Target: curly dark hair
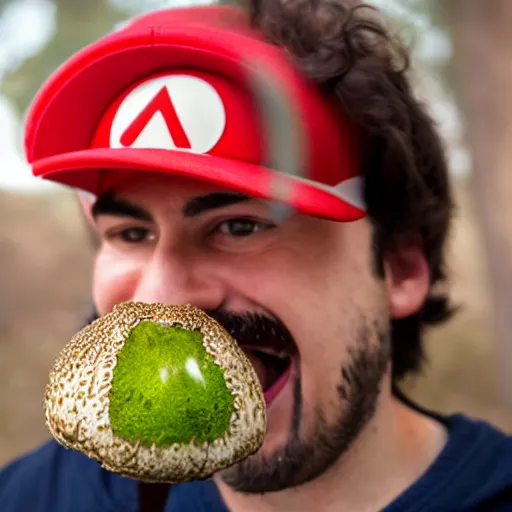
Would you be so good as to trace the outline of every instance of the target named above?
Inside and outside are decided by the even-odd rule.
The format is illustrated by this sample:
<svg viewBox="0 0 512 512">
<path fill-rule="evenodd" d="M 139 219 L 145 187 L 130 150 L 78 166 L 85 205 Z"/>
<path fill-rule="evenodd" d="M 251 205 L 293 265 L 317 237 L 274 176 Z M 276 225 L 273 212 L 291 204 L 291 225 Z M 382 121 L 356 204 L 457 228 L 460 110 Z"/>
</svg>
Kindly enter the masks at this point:
<svg viewBox="0 0 512 512">
<path fill-rule="evenodd" d="M 420 239 L 430 270 L 430 291 L 422 308 L 416 314 L 392 322 L 391 335 L 394 385 L 406 375 L 419 370 L 424 359 L 422 340 L 425 327 L 445 322 L 454 312 L 446 293 L 434 291 L 446 280 L 444 248 L 454 207 L 444 148 L 434 122 L 425 108 L 414 95 L 408 74 L 410 63 L 408 50 L 391 32 L 375 8 L 355 0 L 249 0 L 242 6 L 248 9 L 252 25 L 261 30 L 268 41 L 285 48 L 301 70 L 321 87 L 325 94 L 334 96 L 361 132 L 364 150 L 363 173 L 365 177 L 365 192 L 369 216 L 374 228 L 376 271 L 383 278 L 383 255 L 411 238 Z"/>
</svg>

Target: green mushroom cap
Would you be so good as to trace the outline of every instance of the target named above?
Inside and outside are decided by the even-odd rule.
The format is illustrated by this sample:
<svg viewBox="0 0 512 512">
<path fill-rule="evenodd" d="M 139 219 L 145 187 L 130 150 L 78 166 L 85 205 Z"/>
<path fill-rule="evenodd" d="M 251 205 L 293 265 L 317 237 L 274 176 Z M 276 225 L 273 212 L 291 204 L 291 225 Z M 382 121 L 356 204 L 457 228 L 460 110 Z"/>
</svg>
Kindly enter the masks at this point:
<svg viewBox="0 0 512 512">
<path fill-rule="evenodd" d="M 105 469 L 137 480 L 175 484 L 210 477 L 219 471 L 243 460 L 256 452 L 263 445 L 267 423 L 266 406 L 263 390 L 255 369 L 234 338 L 217 322 L 201 310 L 191 305 L 174 306 L 158 303 L 124 302 L 79 331 L 62 350 L 51 369 L 44 399 L 44 407 L 46 423 L 53 437 L 66 448 L 74 449 L 99 462 Z"/>
<path fill-rule="evenodd" d="M 134 327 L 129 334 L 125 344 L 117 354 L 117 363 L 113 371 L 112 386 L 109 396 L 109 415 L 114 434 L 132 443 L 138 442 L 145 446 L 155 445 L 164 448 L 175 443 L 188 443 L 193 440 L 197 443 L 212 442 L 224 435 L 229 428 L 231 415 L 234 409 L 233 398 L 226 385 L 223 371 L 203 346 L 203 335 L 199 331 L 187 330 L 177 326 L 167 326 L 151 321 L 143 321 Z"/>
</svg>

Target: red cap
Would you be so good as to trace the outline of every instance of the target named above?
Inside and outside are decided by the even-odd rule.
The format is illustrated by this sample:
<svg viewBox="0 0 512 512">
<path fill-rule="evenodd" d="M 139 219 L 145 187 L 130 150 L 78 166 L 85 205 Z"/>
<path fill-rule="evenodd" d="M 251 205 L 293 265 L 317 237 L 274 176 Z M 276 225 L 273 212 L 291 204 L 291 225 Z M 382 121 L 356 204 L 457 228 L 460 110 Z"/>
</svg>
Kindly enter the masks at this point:
<svg viewBox="0 0 512 512">
<path fill-rule="evenodd" d="M 203 180 L 257 197 L 282 201 L 304 213 L 340 221 L 357 220 L 365 215 L 360 174 L 358 139 L 354 129 L 334 102 L 329 100 L 293 66 L 282 49 L 265 42 L 257 32 L 249 28 L 242 12 L 232 8 L 211 6 L 163 10 L 137 18 L 121 30 L 114 32 L 77 53 L 51 76 L 35 98 L 28 115 L 26 126 L 25 149 L 34 174 L 98 196 L 124 180 L 131 170 L 157 172 Z"/>
</svg>

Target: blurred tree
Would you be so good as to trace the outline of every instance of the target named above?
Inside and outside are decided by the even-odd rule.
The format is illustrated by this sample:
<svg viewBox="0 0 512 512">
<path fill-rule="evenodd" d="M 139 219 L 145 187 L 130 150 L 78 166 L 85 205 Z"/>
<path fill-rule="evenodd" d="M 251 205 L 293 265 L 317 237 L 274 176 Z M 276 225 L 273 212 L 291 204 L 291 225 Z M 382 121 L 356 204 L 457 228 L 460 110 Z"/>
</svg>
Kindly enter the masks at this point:
<svg viewBox="0 0 512 512">
<path fill-rule="evenodd" d="M 494 301 L 496 331 L 500 344 L 501 379 L 505 398 L 512 404 L 512 374 L 508 369 L 512 356 L 512 316 L 510 312 L 512 301 L 512 202 L 510 198 L 512 191 L 512 173 L 510 169 L 512 158 L 512 94 L 512 69 L 510 62 L 512 55 L 512 2 L 508 0 L 494 0 L 490 3 L 479 0 L 437 0 L 442 22 L 448 25 L 452 33 L 455 59 L 449 64 L 447 76 L 451 77 L 466 123 L 466 132 L 472 154 L 473 168 L 471 179 L 473 193 L 479 213 L 482 235 L 486 247 L 490 278 Z"/>
<path fill-rule="evenodd" d="M 57 8 L 55 31 L 53 36 L 37 55 L 29 58 L 19 66 L 6 75 L 1 84 L 0 92 L 6 95 L 14 104 L 20 114 L 22 114 L 40 86 L 49 75 L 66 59 L 79 49 L 83 47 L 102 35 L 112 30 L 115 25 L 126 17 L 126 13 L 115 7 L 105 0 L 53 0 Z M 0 0 L 5 4 L 7 0 Z"/>
</svg>

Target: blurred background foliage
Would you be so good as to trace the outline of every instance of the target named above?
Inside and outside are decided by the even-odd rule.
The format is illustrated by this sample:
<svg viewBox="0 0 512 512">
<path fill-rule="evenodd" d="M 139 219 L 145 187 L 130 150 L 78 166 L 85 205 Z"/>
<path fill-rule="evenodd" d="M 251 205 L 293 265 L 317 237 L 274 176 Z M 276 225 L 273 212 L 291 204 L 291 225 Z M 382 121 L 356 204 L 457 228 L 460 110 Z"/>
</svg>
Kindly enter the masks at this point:
<svg viewBox="0 0 512 512">
<path fill-rule="evenodd" d="M 427 349 L 429 364 L 422 375 L 405 383 L 407 392 L 422 404 L 443 412 L 461 411 L 485 418 L 512 432 L 512 384 L 508 364 L 512 360 L 509 307 L 512 302 L 512 202 L 507 199 L 512 189 L 507 140 L 512 127 L 510 52 L 512 48 L 512 1 L 506 0 L 370 0 L 383 11 L 392 26 L 410 47 L 414 62 L 413 76 L 418 91 L 436 119 L 447 144 L 458 202 L 458 214 L 450 248 L 450 264 L 454 297 L 463 309 L 453 322 L 428 334 Z M 55 187 L 39 187 L 30 177 L 21 152 L 22 121 L 30 101 L 49 74 L 74 52 L 125 22 L 132 15 L 167 6 L 198 4 L 196 0 L 0 0 L 0 218 L 0 347 L 0 416 L 0 464 L 47 438 L 41 407 L 41 398 L 50 366 L 59 350 L 79 327 L 89 308 L 92 252 L 73 193 Z M 22 189 L 17 175 L 26 174 Z"/>
</svg>

